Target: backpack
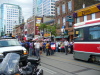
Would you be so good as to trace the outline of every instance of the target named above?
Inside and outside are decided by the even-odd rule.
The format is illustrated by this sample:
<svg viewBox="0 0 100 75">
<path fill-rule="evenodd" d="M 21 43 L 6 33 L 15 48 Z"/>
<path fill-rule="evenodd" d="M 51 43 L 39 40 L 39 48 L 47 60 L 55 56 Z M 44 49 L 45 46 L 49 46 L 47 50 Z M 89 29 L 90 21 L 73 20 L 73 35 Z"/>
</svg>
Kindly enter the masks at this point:
<svg viewBox="0 0 100 75">
<path fill-rule="evenodd" d="M 48 42 L 46 45 L 46 49 L 49 49 L 50 48 L 50 44 Z"/>
<path fill-rule="evenodd" d="M 25 47 L 28 48 L 29 46 L 29 44 L 27 43 L 25 43 Z"/>
</svg>

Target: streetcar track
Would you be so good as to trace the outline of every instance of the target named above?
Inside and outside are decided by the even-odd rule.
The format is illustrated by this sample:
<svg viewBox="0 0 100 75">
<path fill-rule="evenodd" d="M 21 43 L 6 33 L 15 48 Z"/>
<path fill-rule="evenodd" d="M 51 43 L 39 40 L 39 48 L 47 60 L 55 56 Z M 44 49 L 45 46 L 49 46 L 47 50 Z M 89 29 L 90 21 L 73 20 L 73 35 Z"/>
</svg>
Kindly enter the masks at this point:
<svg viewBox="0 0 100 75">
<path fill-rule="evenodd" d="M 41 63 L 52 67 L 65 72 L 75 75 L 79 75 L 77 74 L 76 74 L 72 72 L 67 71 L 63 69 L 56 67 L 46 63 L 42 62 Z M 57 71 L 56 70 L 56 72 L 57 72 Z M 64 74 L 63 73 L 63 75 L 64 75 Z"/>
<path fill-rule="evenodd" d="M 80 71 L 79 69 L 78 71 L 70 72 L 68 73 L 72 73 L 73 74 L 75 72 L 79 72 L 83 71 L 87 70 L 91 70 L 100 71 L 100 70 L 95 69 L 86 67 L 81 65 L 77 65 L 75 64 L 62 61 L 56 59 L 50 58 L 49 59 L 55 60 L 53 61 L 58 61 L 64 63 L 71 64 L 72 65 L 82 67 L 87 69 L 83 69 Z M 49 65 L 53 67 L 52 65 L 42 62 L 43 63 L 47 65 Z M 42 57 L 47 58 L 49 57 L 42 56 Z M 67 72 L 69 71 L 66 71 L 66 69 L 65 72 Z M 54 67 L 56 68 L 55 65 Z M 63 69 L 61 69 L 62 70 L 63 72 Z M 60 69 L 59 67 L 58 69 Z M 58 57 L 58 56 L 57 55 L 57 57 Z"/>
</svg>

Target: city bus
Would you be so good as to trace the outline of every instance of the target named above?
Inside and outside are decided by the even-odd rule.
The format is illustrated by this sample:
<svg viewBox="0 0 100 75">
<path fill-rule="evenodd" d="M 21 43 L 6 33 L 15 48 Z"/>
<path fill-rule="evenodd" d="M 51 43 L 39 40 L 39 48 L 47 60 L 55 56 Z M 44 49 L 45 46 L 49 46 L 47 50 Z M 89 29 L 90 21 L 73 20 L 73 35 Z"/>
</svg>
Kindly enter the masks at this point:
<svg viewBox="0 0 100 75">
<path fill-rule="evenodd" d="M 100 18 L 92 20 L 85 21 L 87 22 L 82 22 L 74 24 L 74 38 L 73 51 L 73 55 L 74 59 L 78 59 L 91 62 L 99 62 L 100 64 Z"/>
</svg>

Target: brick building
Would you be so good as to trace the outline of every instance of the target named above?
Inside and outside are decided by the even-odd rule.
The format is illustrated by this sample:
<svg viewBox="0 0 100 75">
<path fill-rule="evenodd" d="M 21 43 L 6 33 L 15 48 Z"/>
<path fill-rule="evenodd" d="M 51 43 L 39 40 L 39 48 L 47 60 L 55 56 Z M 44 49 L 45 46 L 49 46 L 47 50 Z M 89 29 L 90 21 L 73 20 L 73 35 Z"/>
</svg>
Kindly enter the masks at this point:
<svg viewBox="0 0 100 75">
<path fill-rule="evenodd" d="M 90 0 L 92 1 L 88 0 L 60 0 L 56 2 L 55 5 L 55 23 L 56 23 L 58 28 L 57 29 L 58 36 L 62 36 L 61 33 L 62 33 L 61 28 L 62 30 L 63 26 L 66 28 L 64 28 L 66 31 L 68 36 L 69 36 L 68 40 L 72 40 L 73 38 L 74 31 L 73 30 L 73 25 L 78 22 L 86 21 L 87 20 L 91 20 L 93 17 L 98 18 L 100 17 L 100 10 L 99 12 L 100 8 L 100 5 L 99 7 L 100 4 L 97 4 L 96 6 L 96 3 L 100 3 L 100 1 L 98 0 Z M 84 15 L 82 15 L 82 11 L 84 11 Z M 74 18 L 73 16 L 74 13 Z"/>
<path fill-rule="evenodd" d="M 22 38 L 24 34 L 24 24 L 20 24 L 22 25 L 16 25 L 13 29 L 13 34 L 12 35 L 16 36 L 17 35 L 21 37 Z"/>
<path fill-rule="evenodd" d="M 40 36 L 40 32 L 41 33 L 39 29 L 40 23 L 43 23 L 48 21 L 54 19 L 54 17 L 48 17 L 50 16 L 44 17 L 46 16 L 41 17 L 35 16 L 33 16 L 28 19 L 27 20 L 27 34 L 33 34 L 34 36 L 34 38 Z"/>
<path fill-rule="evenodd" d="M 27 19 L 27 25 L 26 23 L 27 29 L 27 34 L 35 34 L 35 16 L 33 16 Z"/>
<path fill-rule="evenodd" d="M 61 36 L 62 32 L 61 33 L 62 26 L 64 26 L 66 31 L 69 31 L 65 33 L 67 33 L 68 36 L 69 34 L 69 38 L 69 39 L 68 38 L 68 37 L 66 37 L 69 41 L 70 40 L 74 39 L 73 38 L 73 23 L 74 25 L 73 19 L 74 5 L 74 0 L 59 0 L 58 2 L 57 0 L 55 7 L 56 5 L 56 9 L 54 10 L 56 10 L 55 14 L 56 14 L 55 18 L 55 22 L 56 22 L 58 27 L 57 32 L 58 32 L 58 36 Z M 67 18 L 72 18 L 70 20 Z"/>
</svg>

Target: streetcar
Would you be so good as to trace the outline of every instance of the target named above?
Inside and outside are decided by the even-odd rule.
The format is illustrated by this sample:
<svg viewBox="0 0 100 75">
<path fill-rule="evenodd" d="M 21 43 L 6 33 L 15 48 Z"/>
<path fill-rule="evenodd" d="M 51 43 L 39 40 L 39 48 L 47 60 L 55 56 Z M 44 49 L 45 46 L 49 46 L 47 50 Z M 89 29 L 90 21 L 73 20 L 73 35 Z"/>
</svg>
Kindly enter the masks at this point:
<svg viewBox="0 0 100 75">
<path fill-rule="evenodd" d="M 91 62 L 96 62 L 100 63 L 100 18 L 96 18 L 98 19 L 91 20 L 85 21 L 87 22 L 82 22 L 74 24 L 74 38 L 73 51 L 73 55 L 74 59 L 78 59 Z"/>
</svg>

